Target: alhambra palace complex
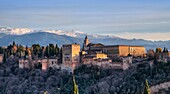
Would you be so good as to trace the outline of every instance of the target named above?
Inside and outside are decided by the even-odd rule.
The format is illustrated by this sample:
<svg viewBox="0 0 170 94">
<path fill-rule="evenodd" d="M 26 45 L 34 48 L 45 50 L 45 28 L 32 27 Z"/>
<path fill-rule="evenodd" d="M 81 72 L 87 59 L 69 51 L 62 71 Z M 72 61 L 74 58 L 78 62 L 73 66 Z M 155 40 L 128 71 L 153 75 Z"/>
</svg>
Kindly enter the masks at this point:
<svg viewBox="0 0 170 94">
<path fill-rule="evenodd" d="M 100 65 L 104 64 L 105 65 L 109 63 L 112 63 L 113 60 L 118 60 L 116 59 L 122 58 L 123 60 L 121 61 L 114 62 L 115 67 L 124 69 L 124 67 L 125 67 L 125 70 L 127 66 L 125 66 L 128 64 L 121 64 L 123 63 L 122 61 L 129 63 L 133 62 L 132 61 L 132 56 L 137 57 L 143 58 L 145 55 L 145 47 L 141 46 L 137 46 L 121 45 L 104 45 L 99 43 L 97 44 L 90 43 L 87 36 L 86 36 L 84 41 L 82 50 L 80 50 L 80 45 L 78 44 L 73 44 L 63 45 L 62 50 L 63 48 L 62 55 L 62 63 L 69 68 L 70 65 L 71 67 L 71 64 L 79 65 L 80 64 L 94 64 L 102 66 Z"/>
<path fill-rule="evenodd" d="M 70 72 L 73 72 L 74 69 L 82 65 L 82 64 L 95 65 L 106 68 L 109 67 L 109 68 L 125 70 L 129 68 L 130 64 L 134 61 L 137 62 L 144 59 L 149 57 L 152 51 L 148 51 L 148 53 L 147 54 L 144 46 L 120 45 L 104 45 L 100 43 L 95 44 L 91 43 L 90 42 L 87 36 L 86 35 L 83 45 L 82 50 L 80 44 L 66 44 L 62 45 L 62 52 L 60 57 L 58 56 L 46 57 L 44 56 L 45 48 L 45 46 L 42 50 L 43 57 L 32 56 L 31 52 L 26 50 L 30 48 L 27 48 L 26 46 L 25 50 L 27 51 L 27 55 L 18 59 L 19 67 L 22 68 L 35 68 L 37 65 L 38 64 L 41 68 L 44 71 L 48 69 L 49 68 L 54 68 L 62 70 L 66 70 Z M 160 61 L 167 62 L 167 61 L 170 56 L 170 52 L 166 51 L 166 53 L 164 53 L 165 51 L 162 53 L 158 54 L 158 60 Z M 3 54 L 0 54 L 0 62 L 4 61 L 3 60 Z M 15 51 L 17 48 L 15 44 L 13 44 L 12 49 Z M 14 58 L 14 56 L 10 56 L 9 58 Z M 20 54 L 21 56 L 23 55 L 21 54 Z"/>
</svg>

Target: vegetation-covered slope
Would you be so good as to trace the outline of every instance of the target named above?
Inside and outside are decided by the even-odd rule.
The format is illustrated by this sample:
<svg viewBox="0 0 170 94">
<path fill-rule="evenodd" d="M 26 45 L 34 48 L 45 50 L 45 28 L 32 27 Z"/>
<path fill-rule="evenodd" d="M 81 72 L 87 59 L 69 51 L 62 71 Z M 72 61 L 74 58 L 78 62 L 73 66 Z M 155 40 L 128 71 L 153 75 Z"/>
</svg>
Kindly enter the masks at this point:
<svg viewBox="0 0 170 94">
<path fill-rule="evenodd" d="M 79 68 L 75 70 L 75 74 L 76 82 L 78 85 L 80 94 L 140 94 L 143 92 L 145 79 L 149 79 L 148 80 L 150 86 L 158 84 L 164 82 L 169 81 L 170 77 L 170 63 L 159 63 L 151 68 L 148 64 L 140 64 L 137 66 L 132 66 L 129 70 L 125 71 L 109 69 L 102 69 L 96 66 L 90 66 L 84 65 Z M 72 79 L 72 75 L 68 73 L 65 71 L 61 71 L 53 69 L 50 69 L 45 72 L 41 71 L 41 69 L 19 69 L 18 67 L 18 63 L 14 62 L 9 62 L 8 60 L 8 62 L 1 64 L 0 65 L 0 93 L 3 94 L 33 94 L 38 93 L 43 94 L 43 92 L 47 91 L 51 94 L 69 94 L 72 92 L 73 86 Z M 167 89 L 166 92 L 168 94 L 169 92 Z"/>
</svg>

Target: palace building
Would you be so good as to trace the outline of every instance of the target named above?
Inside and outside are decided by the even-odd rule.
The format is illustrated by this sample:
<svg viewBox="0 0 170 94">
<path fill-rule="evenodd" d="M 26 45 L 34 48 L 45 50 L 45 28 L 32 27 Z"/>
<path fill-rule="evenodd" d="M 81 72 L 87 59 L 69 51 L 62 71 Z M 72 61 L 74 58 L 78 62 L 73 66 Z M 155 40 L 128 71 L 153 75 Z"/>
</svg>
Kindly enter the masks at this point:
<svg viewBox="0 0 170 94">
<path fill-rule="evenodd" d="M 105 54 L 108 54 L 106 55 L 110 58 L 119 57 L 131 55 L 134 57 L 144 57 L 146 52 L 145 53 L 145 48 L 144 46 L 140 46 L 126 45 L 104 45 L 100 43 L 94 44 L 90 43 L 86 35 L 84 42 L 83 49 L 83 51 L 89 52 L 90 51 L 95 51 L 93 52 L 98 51 L 100 51 Z"/>
<path fill-rule="evenodd" d="M 110 56 L 110 58 L 117 57 L 126 56 L 131 55 L 135 57 L 144 57 L 145 53 L 145 47 L 143 46 L 138 46 L 124 45 L 110 45 L 102 47 L 103 52 L 107 54 L 109 58 Z"/>
</svg>

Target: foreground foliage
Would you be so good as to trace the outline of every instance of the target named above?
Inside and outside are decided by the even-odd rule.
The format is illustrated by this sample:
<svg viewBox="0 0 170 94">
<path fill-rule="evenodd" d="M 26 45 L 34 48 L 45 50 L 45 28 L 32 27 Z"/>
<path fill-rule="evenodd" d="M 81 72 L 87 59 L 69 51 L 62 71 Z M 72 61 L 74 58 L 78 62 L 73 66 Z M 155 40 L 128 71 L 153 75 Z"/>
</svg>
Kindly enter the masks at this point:
<svg viewBox="0 0 170 94">
<path fill-rule="evenodd" d="M 148 82 L 149 86 L 155 85 L 163 82 L 170 81 L 170 63 L 158 63 L 158 64 L 151 67 L 149 64 L 143 64 L 135 65 L 128 70 L 127 71 L 108 69 L 103 69 L 99 67 L 95 66 L 91 66 L 83 65 L 79 68 L 75 70 L 75 76 L 76 82 L 78 86 L 79 94 L 142 94 L 145 86 L 145 80 L 148 79 Z M 5 62 L 7 63 L 0 64 L 0 94 L 33 94 L 38 93 L 42 94 L 46 91 L 50 94 L 71 94 L 73 89 L 73 86 L 72 75 L 65 71 L 62 71 L 54 69 L 49 69 L 45 72 L 41 71 L 41 69 L 21 69 L 18 67 L 18 63 L 10 62 Z M 166 94 L 170 93 L 168 90 L 163 90 Z"/>
</svg>

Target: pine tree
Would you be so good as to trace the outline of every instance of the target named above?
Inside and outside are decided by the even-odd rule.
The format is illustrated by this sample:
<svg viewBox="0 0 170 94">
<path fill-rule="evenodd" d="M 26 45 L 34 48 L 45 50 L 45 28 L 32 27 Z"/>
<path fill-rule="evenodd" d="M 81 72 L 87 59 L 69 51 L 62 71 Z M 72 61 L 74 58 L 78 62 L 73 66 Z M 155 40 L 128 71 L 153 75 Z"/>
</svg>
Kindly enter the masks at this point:
<svg viewBox="0 0 170 94">
<path fill-rule="evenodd" d="M 73 94 L 79 94 L 78 91 L 78 85 L 76 83 L 74 75 L 73 78 Z"/>
<path fill-rule="evenodd" d="M 150 91 L 149 85 L 148 84 L 148 80 L 146 78 L 145 85 L 145 86 L 143 94 L 151 94 Z"/>
</svg>

